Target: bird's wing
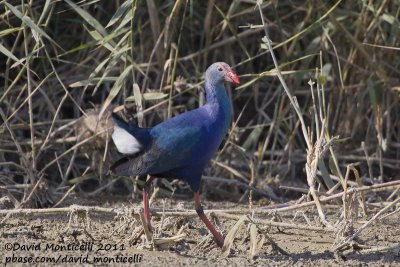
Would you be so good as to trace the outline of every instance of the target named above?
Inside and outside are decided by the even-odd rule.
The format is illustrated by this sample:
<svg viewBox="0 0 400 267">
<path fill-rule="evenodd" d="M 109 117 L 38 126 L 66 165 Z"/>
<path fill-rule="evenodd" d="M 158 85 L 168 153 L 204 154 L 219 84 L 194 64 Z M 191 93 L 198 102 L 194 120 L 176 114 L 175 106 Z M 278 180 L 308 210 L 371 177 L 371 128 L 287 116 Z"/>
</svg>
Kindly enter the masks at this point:
<svg viewBox="0 0 400 267">
<path fill-rule="evenodd" d="M 181 123 L 172 121 L 165 124 L 161 124 L 153 128 L 151 132 L 153 139 L 152 149 L 157 151 L 160 166 L 160 169 L 166 167 L 170 169 L 176 168 L 196 160 L 194 157 L 197 153 L 201 146 L 201 144 L 204 139 L 204 121 L 198 120 L 194 120 L 183 117 Z M 192 114 L 184 114 L 188 116 Z M 191 122 L 189 123 L 183 123 L 184 122 Z"/>
<path fill-rule="evenodd" d="M 146 149 L 142 150 L 137 153 L 121 159 L 115 163 L 110 169 L 115 173 L 119 175 L 126 175 L 161 174 L 188 165 L 195 165 L 197 160 L 201 157 L 202 141 L 204 141 L 204 132 L 206 121 L 201 111 L 198 109 L 180 115 L 155 126 L 149 129 L 149 136 L 151 140 Z"/>
<path fill-rule="evenodd" d="M 202 134 L 201 127 L 198 127 L 194 126 L 187 126 L 183 127 L 166 129 L 162 129 L 163 134 L 159 136 L 155 139 L 155 143 L 159 149 L 173 153 L 178 153 L 185 157 L 187 153 L 192 151 L 200 139 Z"/>
</svg>

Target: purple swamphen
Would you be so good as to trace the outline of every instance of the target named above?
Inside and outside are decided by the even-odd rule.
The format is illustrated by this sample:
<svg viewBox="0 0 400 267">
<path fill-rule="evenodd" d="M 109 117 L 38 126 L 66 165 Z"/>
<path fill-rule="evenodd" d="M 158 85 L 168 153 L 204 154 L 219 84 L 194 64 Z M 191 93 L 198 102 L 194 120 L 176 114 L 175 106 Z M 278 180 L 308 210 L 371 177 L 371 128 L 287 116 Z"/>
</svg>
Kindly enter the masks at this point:
<svg viewBox="0 0 400 267">
<path fill-rule="evenodd" d="M 205 88 L 206 104 L 199 108 L 181 114 L 150 128 L 141 128 L 134 124 L 128 123 L 113 113 L 114 127 L 112 138 L 119 152 L 126 155 L 111 166 L 111 171 L 117 175 L 126 176 L 151 175 L 144 185 L 143 195 L 144 217 L 147 225 L 151 231 L 149 204 L 148 196 L 152 180 L 156 177 L 163 178 L 175 178 L 185 180 L 194 192 L 195 209 L 198 215 L 213 235 L 218 246 L 222 247 L 224 240 L 205 215 L 201 205 L 199 192 L 202 173 L 206 165 L 217 150 L 228 130 L 232 119 L 232 107 L 224 86 L 224 80 L 239 85 L 239 78 L 226 63 L 218 62 L 211 65 L 205 73 Z"/>
</svg>

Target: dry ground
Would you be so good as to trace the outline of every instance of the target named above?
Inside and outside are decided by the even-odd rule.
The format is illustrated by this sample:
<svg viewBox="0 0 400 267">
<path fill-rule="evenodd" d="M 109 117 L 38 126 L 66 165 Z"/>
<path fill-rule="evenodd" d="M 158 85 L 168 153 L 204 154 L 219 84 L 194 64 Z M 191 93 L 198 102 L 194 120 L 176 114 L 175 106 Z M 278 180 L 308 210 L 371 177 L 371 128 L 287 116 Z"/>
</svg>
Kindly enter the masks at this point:
<svg viewBox="0 0 400 267">
<path fill-rule="evenodd" d="M 8 266 L 23 265 L 17 261 L 26 260 L 30 257 L 42 259 L 48 257 L 60 260 L 57 265 L 70 266 L 72 260 L 82 261 L 86 258 L 92 264 L 97 256 L 105 260 L 115 260 L 119 256 L 131 256 L 133 260 L 140 261 L 137 266 L 191 265 L 198 266 L 309 266 L 400 266 L 400 256 L 398 251 L 362 253 L 348 250 L 340 257 L 331 252 L 336 238 L 336 232 L 303 230 L 257 224 L 257 238 L 266 237 L 264 244 L 253 259 L 249 259 L 249 223 L 245 223 L 240 227 L 228 257 L 216 248 L 207 251 L 207 246 L 212 245 L 211 237 L 197 216 L 153 216 L 156 237 L 171 237 L 177 235 L 178 229 L 182 229 L 184 236 L 180 241 L 166 246 L 160 250 L 153 249 L 144 237 L 136 242 L 132 242 L 132 235 L 140 229 L 140 222 L 130 215 L 132 206 L 126 198 L 108 199 L 104 196 L 93 199 L 85 199 L 72 197 L 64 204 L 68 205 L 72 203 L 88 206 L 99 206 L 128 212 L 117 215 L 93 212 L 87 214 L 62 212 L 51 214 L 17 214 L 6 218 L 2 216 L 1 232 L 0 261 Z M 381 221 L 377 221 L 363 231 L 356 242 L 360 245 L 381 247 L 400 243 L 400 214 L 396 213 Z M 255 218 L 262 217 L 266 219 L 306 225 L 307 218 L 313 226 L 319 226 L 314 219 L 317 214 L 312 208 L 295 212 L 290 212 L 273 216 L 256 214 Z M 193 204 L 191 201 L 181 201 L 158 198 L 152 207 L 191 209 Z M 206 209 L 246 209 L 249 207 L 235 203 L 203 201 Z M 219 218 L 216 221 L 225 234 L 233 227 L 237 220 Z M 341 213 L 336 207 L 326 205 L 328 219 L 333 220 Z M 77 248 L 65 247 L 76 242 L 87 246 Z M 366 218 L 361 218 L 354 226 L 356 230 Z M 262 207 L 263 203 L 255 203 L 254 208 Z M 131 204 L 138 207 L 140 201 L 136 200 Z M 120 263 L 119 266 L 128 266 L 128 263 Z M 271 241 L 275 242 L 277 246 L 272 246 Z M 42 265 L 53 265 L 50 263 L 43 263 Z"/>
</svg>

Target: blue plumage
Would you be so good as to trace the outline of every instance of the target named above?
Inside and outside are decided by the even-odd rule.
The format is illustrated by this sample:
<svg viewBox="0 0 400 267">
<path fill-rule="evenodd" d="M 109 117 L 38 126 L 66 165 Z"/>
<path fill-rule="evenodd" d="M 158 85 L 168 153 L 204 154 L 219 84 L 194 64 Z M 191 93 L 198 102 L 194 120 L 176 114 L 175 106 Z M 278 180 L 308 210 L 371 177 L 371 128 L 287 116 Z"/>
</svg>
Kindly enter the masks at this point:
<svg viewBox="0 0 400 267">
<path fill-rule="evenodd" d="M 130 159 L 116 162 L 111 169 L 117 174 L 121 175 L 132 176 L 149 174 L 159 177 L 183 179 L 188 182 L 193 191 L 198 191 L 202 173 L 206 165 L 217 150 L 228 130 L 232 117 L 232 111 L 231 104 L 223 84 L 225 78 L 218 70 L 218 65 L 224 63 L 215 63 L 207 69 L 205 84 L 206 104 L 200 108 L 181 114 L 151 128 L 140 128 L 133 124 L 127 124 L 122 119 L 115 115 L 113 117 L 116 124 L 137 139 L 141 146 L 141 150 L 126 157 Z M 114 142 L 118 136 L 113 136 Z"/>
<path fill-rule="evenodd" d="M 177 178 L 187 181 L 195 193 L 196 210 L 198 210 L 199 215 L 216 238 L 217 244 L 221 245 L 222 239 L 205 216 L 202 210 L 198 193 L 200 186 L 201 175 L 206 165 L 217 150 L 227 132 L 232 119 L 232 107 L 224 86 L 224 80 L 238 85 L 239 79 L 226 63 L 218 62 L 211 65 L 207 70 L 205 76 L 205 84 L 206 104 L 199 108 L 183 113 L 151 128 L 140 128 L 133 124 L 129 124 L 113 113 L 114 127 L 113 140 L 120 152 L 127 155 L 115 163 L 111 168 L 114 173 L 125 176 L 150 175 L 154 177 L 169 178 Z M 147 192 L 145 187 L 144 201 L 146 214 L 146 205 L 148 205 Z M 150 217 L 147 213 L 148 221 L 150 226 Z"/>
</svg>

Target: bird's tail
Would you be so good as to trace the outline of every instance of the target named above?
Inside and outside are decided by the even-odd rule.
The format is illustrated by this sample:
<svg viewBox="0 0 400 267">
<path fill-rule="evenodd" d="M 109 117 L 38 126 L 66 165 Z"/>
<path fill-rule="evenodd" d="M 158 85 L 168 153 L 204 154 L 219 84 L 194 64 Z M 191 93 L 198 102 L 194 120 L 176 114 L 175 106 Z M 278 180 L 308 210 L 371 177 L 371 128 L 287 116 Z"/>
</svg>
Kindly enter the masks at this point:
<svg viewBox="0 0 400 267">
<path fill-rule="evenodd" d="M 136 124 L 129 122 L 129 123 L 113 112 L 112 116 L 114 123 L 114 131 L 112 135 L 113 141 L 119 152 L 125 155 L 125 156 L 117 161 L 111 166 L 110 170 L 114 173 L 121 176 L 140 175 L 148 164 L 143 162 L 143 156 L 148 149 L 151 143 L 150 128 L 139 128 Z"/>
<path fill-rule="evenodd" d="M 112 113 L 111 115 L 114 122 L 116 124 L 120 127 L 123 128 L 127 129 L 130 128 L 139 128 L 136 124 L 132 122 L 128 123 L 121 117 L 117 114 L 116 113 Z"/>
<path fill-rule="evenodd" d="M 128 123 L 115 113 L 112 113 L 112 117 L 114 122 L 114 131 L 112 135 L 113 141 L 117 148 L 120 153 L 127 155 L 132 155 L 136 154 L 146 148 L 146 147 L 149 142 L 150 137 L 147 129 L 138 127 L 135 123 Z"/>
</svg>

